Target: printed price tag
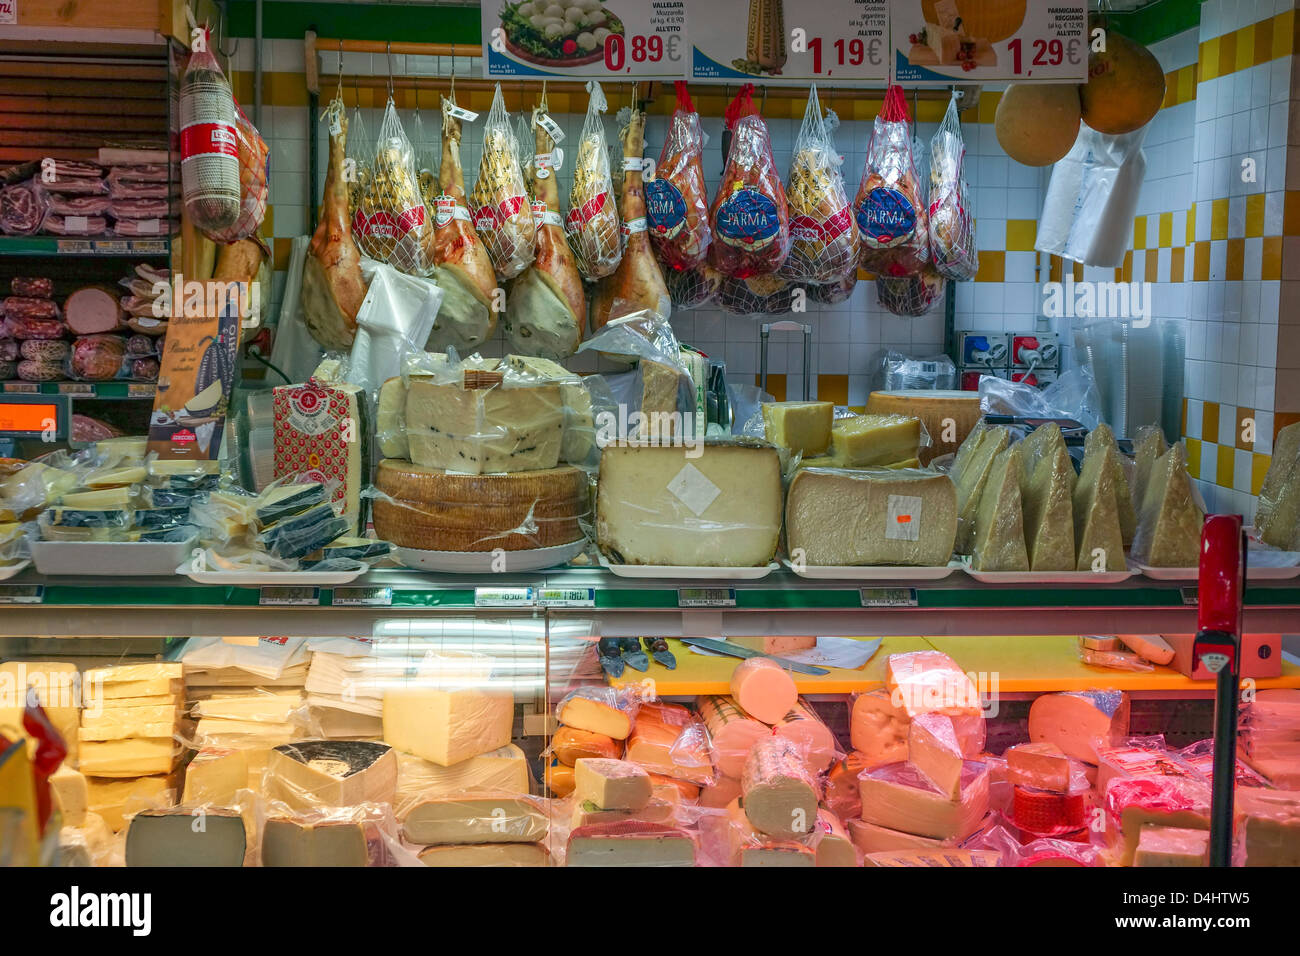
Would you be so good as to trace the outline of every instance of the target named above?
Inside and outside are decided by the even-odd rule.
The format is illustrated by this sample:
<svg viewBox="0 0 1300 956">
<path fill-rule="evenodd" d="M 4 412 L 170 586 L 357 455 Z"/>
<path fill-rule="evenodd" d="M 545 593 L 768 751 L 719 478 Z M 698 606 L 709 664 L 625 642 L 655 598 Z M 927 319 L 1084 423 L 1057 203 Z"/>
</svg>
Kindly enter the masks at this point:
<svg viewBox="0 0 1300 956">
<path fill-rule="evenodd" d="M 122 255 L 134 251 L 131 244 L 126 241 L 114 240 L 112 241 L 101 241 L 93 243 L 94 253 L 104 255 Z"/>
<path fill-rule="evenodd" d="M 498 587 L 494 588 L 484 587 L 475 588 L 475 607 L 531 607 L 535 604 L 533 588 L 528 587 Z"/>
<path fill-rule="evenodd" d="M 543 113 L 538 116 L 536 120 L 537 125 L 547 132 L 554 143 L 559 143 L 565 138 L 565 131 L 547 114 Z"/>
<path fill-rule="evenodd" d="M 152 398 L 156 393 L 156 385 L 149 383 L 129 383 L 127 391 L 128 397 L 137 398 Z"/>
<path fill-rule="evenodd" d="M 465 109 L 457 105 L 449 105 L 447 109 L 448 114 L 453 117 L 468 122 L 473 122 L 478 118 L 479 113 Z"/>
<path fill-rule="evenodd" d="M 58 387 L 59 394 L 68 395 L 91 395 L 95 393 L 95 389 L 92 383 L 60 383 Z"/>
<path fill-rule="evenodd" d="M 537 598 L 537 605 L 543 607 L 595 607 L 595 590 L 591 588 L 544 588 L 539 590 Z"/>
<path fill-rule="evenodd" d="M 736 592 L 734 588 L 678 588 L 678 606 L 684 608 L 731 607 L 736 607 Z"/>
<path fill-rule="evenodd" d="M 0 0 L 0 24 L 13 24 L 17 23 L 17 16 L 18 0 Z"/>
<path fill-rule="evenodd" d="M 167 243 L 159 240 L 143 240 L 129 243 L 130 252 L 146 255 L 154 255 L 163 254 L 168 251 Z"/>
<path fill-rule="evenodd" d="M 9 393 L 30 394 L 37 394 L 40 390 L 39 384 L 35 383 L 9 382 L 4 384 L 4 391 Z"/>
<path fill-rule="evenodd" d="M 40 604 L 43 600 L 44 585 L 0 585 L 0 604 Z"/>
<path fill-rule="evenodd" d="M 1198 587 L 1182 587 L 1180 590 L 1182 602 L 1184 606 L 1197 606 L 1198 602 Z"/>
<path fill-rule="evenodd" d="M 918 606 L 917 590 L 913 588 L 860 588 L 860 600 L 863 607 L 914 607 Z"/>
<path fill-rule="evenodd" d="M 96 244 L 82 240 L 59 240 L 56 247 L 59 254 L 81 255 L 93 253 L 96 248 Z"/>
<path fill-rule="evenodd" d="M 264 606 L 318 606 L 320 602 L 320 588 L 305 586 L 264 586 L 260 588 L 259 605 Z"/>
<path fill-rule="evenodd" d="M 378 606 L 386 607 L 392 605 L 392 587 L 340 587 L 333 590 L 331 605 L 337 607 L 355 607 Z"/>
</svg>

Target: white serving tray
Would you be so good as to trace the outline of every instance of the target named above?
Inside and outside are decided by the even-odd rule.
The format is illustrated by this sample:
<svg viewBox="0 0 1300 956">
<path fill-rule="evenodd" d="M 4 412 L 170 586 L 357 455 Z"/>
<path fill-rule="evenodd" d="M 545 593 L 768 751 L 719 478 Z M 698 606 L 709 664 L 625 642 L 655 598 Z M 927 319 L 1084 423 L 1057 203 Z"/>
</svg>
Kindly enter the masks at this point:
<svg viewBox="0 0 1300 956">
<path fill-rule="evenodd" d="M 348 584 L 367 571 L 366 567 L 344 571 L 283 571 L 261 570 L 232 571 L 220 570 L 193 571 L 187 561 L 176 569 L 176 573 L 181 574 L 198 583 L 234 586 L 334 586 Z"/>
<path fill-rule="evenodd" d="M 806 566 L 801 569 L 797 567 L 787 558 L 782 558 L 782 563 L 797 575 L 812 580 L 888 581 L 909 582 L 943 580 L 961 567 L 960 562 L 952 561 L 947 565 L 940 567 L 894 566 Z"/>
<path fill-rule="evenodd" d="M 504 552 L 504 567 L 493 552 L 465 552 L 422 550 L 398 547 L 396 551 L 399 560 L 409 568 L 438 572 L 482 574 L 531 572 L 566 563 L 584 551 L 587 545 L 585 538 L 564 545 Z"/>
<path fill-rule="evenodd" d="M 31 564 L 30 559 L 22 559 L 12 564 L 5 566 L 0 566 L 0 581 L 7 580 L 19 574 Z"/>
<path fill-rule="evenodd" d="M 599 558 L 600 565 L 619 577 L 639 579 L 720 580 L 758 580 L 764 578 L 780 567 L 776 562 L 771 562 L 765 566 L 755 567 L 660 566 L 615 564 L 608 561 L 602 553 Z"/>
<path fill-rule="evenodd" d="M 197 535 L 180 542 L 113 542 L 33 541 L 31 545 L 32 557 L 38 572 L 45 575 L 118 576 L 171 576 L 178 573 L 178 566 L 189 559 L 197 541 Z"/>
<path fill-rule="evenodd" d="M 1199 567 L 1175 568 L 1152 567 L 1135 561 L 1134 566 L 1145 576 L 1154 580 L 1165 581 L 1197 581 L 1199 577 Z"/>
<path fill-rule="evenodd" d="M 1137 575 L 1138 571 L 1131 568 L 1121 571 L 1062 571 L 990 572 L 973 570 L 968 559 L 963 559 L 961 566 L 963 571 L 980 583 L 995 584 L 1053 584 L 1079 586 L 1114 584 L 1127 580 Z"/>
</svg>

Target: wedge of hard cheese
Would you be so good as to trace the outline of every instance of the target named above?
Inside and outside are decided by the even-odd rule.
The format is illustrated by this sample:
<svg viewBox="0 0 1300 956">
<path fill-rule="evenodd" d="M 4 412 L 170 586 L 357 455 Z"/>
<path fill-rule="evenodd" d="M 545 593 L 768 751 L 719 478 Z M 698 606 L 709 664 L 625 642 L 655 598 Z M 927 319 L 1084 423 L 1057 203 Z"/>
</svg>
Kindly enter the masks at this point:
<svg viewBox="0 0 1300 956">
<path fill-rule="evenodd" d="M 1030 569 L 1034 571 L 1071 571 L 1076 569 L 1073 515 L 1073 492 L 1076 482 L 1076 475 L 1063 441 L 1047 448 L 1031 470 L 1026 467 L 1021 489 L 1024 511 L 1024 522 Z M 1059 441 L 1060 435 L 1058 428 L 1056 434 Z"/>
<path fill-rule="evenodd" d="M 1117 509 L 1123 543 L 1126 545 L 1132 542 L 1137 524 L 1136 508 L 1114 435 L 1109 425 L 1102 423 L 1096 428 L 1089 432 L 1085 440 L 1085 459 L 1089 454 L 1104 448 L 1111 452 L 1106 457 L 1108 465 L 1111 471 L 1117 498 Z"/>
<path fill-rule="evenodd" d="M 1135 478 L 1132 490 L 1136 507 L 1140 508 L 1156 461 L 1168 451 L 1168 445 L 1162 429 L 1159 425 L 1149 425 L 1138 428 L 1134 442 L 1135 468 Z"/>
<path fill-rule="evenodd" d="M 937 713 L 919 714 L 912 719 L 909 730 L 908 745 L 908 761 L 929 783 L 935 790 L 954 801 L 960 799 L 960 783 L 964 767 L 964 758 L 954 730 L 951 718 Z"/>
<path fill-rule="evenodd" d="M 1195 499 L 1190 478 L 1186 469 L 1186 450 L 1181 442 L 1172 447 L 1155 462 L 1145 494 L 1132 550 L 1135 560 L 1153 567 L 1196 567 L 1199 561 L 1201 532 L 1205 514 Z"/>
<path fill-rule="evenodd" d="M 539 803 L 525 795 L 501 793 L 474 793 L 421 800 L 405 811 L 402 833 L 409 842 L 422 845 L 449 843 L 538 842 L 545 838 L 548 828 L 547 816 Z"/>
<path fill-rule="evenodd" d="M 956 551 L 960 554 L 969 554 L 974 544 L 976 515 L 981 497 L 995 458 L 1009 445 L 1009 430 L 1001 425 L 991 428 L 983 427 L 973 430 L 959 450 L 951 472 L 952 478 L 956 485 L 957 519 Z"/>
<path fill-rule="evenodd" d="M 830 402 L 778 402 L 761 404 L 761 409 L 766 439 L 772 444 L 798 453 L 805 458 L 824 454 L 831 444 L 834 405 Z"/>
<path fill-rule="evenodd" d="M 978 692 L 970 678 L 950 656 L 938 651 L 917 651 L 890 655 L 886 665 L 885 684 L 893 702 L 912 718 L 921 713 L 936 712 L 954 717 L 966 715 L 977 716 L 982 713 Z"/>
<path fill-rule="evenodd" d="M 900 415 L 878 415 L 866 414 L 841 419 L 833 423 L 831 456 L 838 467 L 855 468 L 880 466 L 917 457 L 920 445 L 920 418 Z"/>
<path fill-rule="evenodd" d="M 598 808 L 606 810 L 640 810 L 648 804 L 652 795 L 652 785 L 647 771 L 641 767 L 628 761 L 597 758 L 581 758 L 575 764 L 575 800 L 580 803 L 589 801 Z"/>
<path fill-rule="evenodd" d="M 128 867 L 243 867 L 247 848 L 247 840 L 244 821 L 236 811 L 217 808 L 207 808 L 203 813 L 203 826 L 196 826 L 195 812 L 187 808 L 142 810 L 133 817 L 128 826 L 125 845 L 125 862 Z"/>
<path fill-rule="evenodd" d="M 1053 743 L 1068 756 L 1095 765 L 1099 762 L 1098 749 L 1118 744 L 1128 733 L 1130 705 L 1128 695 L 1120 691 L 1108 690 L 1042 694 L 1034 700 L 1029 713 L 1028 728 L 1031 741 Z"/>
<path fill-rule="evenodd" d="M 268 797 L 282 801 L 294 810 L 305 811 L 328 807 L 346 807 L 365 802 L 392 803 L 396 789 L 397 765 L 395 752 L 390 745 L 380 742 L 308 740 L 279 746 L 272 749 L 267 762 L 265 791 Z"/>
<path fill-rule="evenodd" d="M 1004 752 L 1008 782 L 1022 786 L 1051 791 L 1064 792 L 1069 789 L 1071 771 L 1070 760 L 1060 748 L 1053 743 L 1046 742 L 1013 745 Z"/>
<path fill-rule="evenodd" d="M 1238 828 L 1242 835 L 1246 866 L 1300 866 L 1300 792 L 1244 787 L 1239 786 L 1236 791 L 1235 812 Z"/>
<path fill-rule="evenodd" d="M 850 737 L 852 748 L 860 754 L 865 766 L 871 767 L 907 760 L 910 718 L 905 708 L 893 704 L 889 690 L 879 689 L 858 695 L 853 703 L 850 718 Z"/>
<path fill-rule="evenodd" d="M 673 826 L 639 821 L 584 826 L 572 831 L 567 844 L 566 865 L 582 867 L 599 866 L 676 866 L 689 867 L 695 865 L 695 842 L 687 831 Z"/>
<path fill-rule="evenodd" d="M 1300 421 L 1281 429 L 1275 437 L 1271 459 L 1258 498 L 1255 517 L 1255 527 L 1265 543 L 1287 550 L 1294 550 L 1300 546 Z"/>
<path fill-rule="evenodd" d="M 971 565 L 974 570 L 996 572 L 1029 571 L 1029 560 L 1025 542 L 1024 513 L 1020 490 L 1022 466 L 1019 447 L 1012 444 L 994 458 L 976 513 Z"/>
<path fill-rule="evenodd" d="M 248 763 L 242 750 L 206 748 L 197 753 L 185 769 L 185 780 L 182 802 L 188 806 L 212 805 L 229 806 L 234 802 L 236 791 L 248 787 Z"/>
<path fill-rule="evenodd" d="M 17 735 L 25 736 L 23 717 L 28 690 L 35 690 L 36 698 L 65 742 L 69 764 L 75 765 L 78 754 L 78 736 L 80 688 L 85 686 L 74 663 L 48 661 L 7 661 L 0 664 L 0 725 L 11 740 Z M 29 749 L 34 752 L 35 744 L 29 739 Z"/>
<path fill-rule="evenodd" d="M 1077 570 L 1085 571 L 1103 568 L 1108 571 L 1121 571 L 1127 569 L 1119 512 L 1119 499 L 1115 475 L 1119 467 L 1114 450 L 1107 445 L 1096 445 L 1085 457 L 1072 501 Z"/>
<path fill-rule="evenodd" d="M 940 840 L 961 840 L 974 833 L 989 810 L 989 772 L 983 763 L 966 761 L 959 781 L 960 797 L 955 800 L 935 791 L 915 767 L 908 763 L 891 764 L 863 771 L 859 778 L 863 821 L 890 829 Z"/>
<path fill-rule="evenodd" d="M 957 531 L 957 498 L 955 486 L 947 476 L 918 470 L 844 470 L 801 469 L 791 482 L 785 511 L 789 553 L 813 566 L 943 566 L 950 560 Z"/>
<path fill-rule="evenodd" d="M 1208 866 L 1209 831 L 1205 830 L 1161 826 L 1149 824 L 1142 826 L 1133 863 L 1134 867 L 1189 867 Z"/>
<path fill-rule="evenodd" d="M 365 867 L 368 861 L 368 847 L 363 825 L 349 820 L 327 820 L 315 822 L 290 818 L 277 817 L 266 820 L 263 830 L 261 844 L 261 864 L 266 867 Z"/>
</svg>

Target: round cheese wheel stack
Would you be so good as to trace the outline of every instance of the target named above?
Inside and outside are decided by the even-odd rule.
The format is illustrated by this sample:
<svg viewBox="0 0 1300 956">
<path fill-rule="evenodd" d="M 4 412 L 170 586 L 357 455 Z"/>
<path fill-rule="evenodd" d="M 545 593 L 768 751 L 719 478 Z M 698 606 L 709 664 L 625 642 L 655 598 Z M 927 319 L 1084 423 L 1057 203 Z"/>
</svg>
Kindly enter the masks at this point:
<svg viewBox="0 0 1300 956">
<path fill-rule="evenodd" d="M 697 697 L 697 708 L 710 734 L 715 766 L 721 774 L 738 779 L 742 773 L 749 751 L 758 740 L 770 734 L 771 730 L 767 725 L 749 715 L 730 697 L 713 695 Z"/>
<path fill-rule="evenodd" d="M 400 547 L 423 550 L 476 552 L 500 549 L 508 551 L 552 547 L 580 540 L 583 536 L 579 521 L 590 513 L 588 479 L 582 470 L 568 466 L 538 471 L 476 475 L 455 474 L 394 459 L 384 459 L 377 468 L 375 486 L 380 495 L 375 498 L 373 508 L 376 535 Z"/>
<path fill-rule="evenodd" d="M 921 418 L 932 444 L 919 450 L 918 459 L 925 466 L 933 459 L 956 451 L 982 416 L 978 392 L 942 390 L 900 390 L 896 391 L 874 391 L 869 395 L 865 410 L 869 414 L 891 414 Z M 945 433 L 953 435 L 953 441 L 944 441 Z M 948 432 L 949 421 L 956 428 Z"/>
<path fill-rule="evenodd" d="M 798 700 L 793 708 L 773 728 L 773 733 L 794 743 L 798 749 L 805 753 L 808 767 L 819 772 L 826 770 L 835 761 L 836 743 L 834 735 L 811 707 L 804 700 Z"/>
<path fill-rule="evenodd" d="M 805 766 L 804 756 L 790 740 L 772 735 L 761 740 L 749 752 L 742 778 L 743 807 L 747 819 L 754 828 L 770 836 L 788 839 L 807 837 L 815 826 L 818 803 L 816 782 Z"/>
<path fill-rule="evenodd" d="M 769 725 L 774 725 L 783 719 L 795 705 L 798 699 L 797 689 L 789 673 L 773 660 L 762 657 L 754 657 L 741 662 L 734 670 L 731 679 L 731 695 L 743 711 Z"/>
</svg>

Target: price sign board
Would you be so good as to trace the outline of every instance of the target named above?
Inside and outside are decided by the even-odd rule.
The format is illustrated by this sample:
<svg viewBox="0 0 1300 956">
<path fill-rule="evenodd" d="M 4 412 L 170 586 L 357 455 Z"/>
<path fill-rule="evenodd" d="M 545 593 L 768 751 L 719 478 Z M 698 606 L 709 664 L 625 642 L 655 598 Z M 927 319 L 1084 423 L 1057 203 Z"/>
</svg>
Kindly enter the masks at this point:
<svg viewBox="0 0 1300 956">
<path fill-rule="evenodd" d="M 480 6 L 486 77 L 594 77 L 600 79 L 682 79 L 686 75 L 688 54 L 686 0 L 562 0 L 485 0 Z"/>
<path fill-rule="evenodd" d="M 909 84 L 999 81 L 1085 82 L 1087 78 L 1088 42 L 1088 0 L 890 0 L 890 26 L 894 81 Z"/>
<path fill-rule="evenodd" d="M 890 48 L 888 0 L 819 0 L 807 3 L 784 3 L 780 0 L 714 0 L 691 7 L 692 77 L 697 80 L 746 80 L 765 85 L 800 85 L 820 81 L 839 86 L 860 82 L 878 84 L 888 77 Z"/>
</svg>

